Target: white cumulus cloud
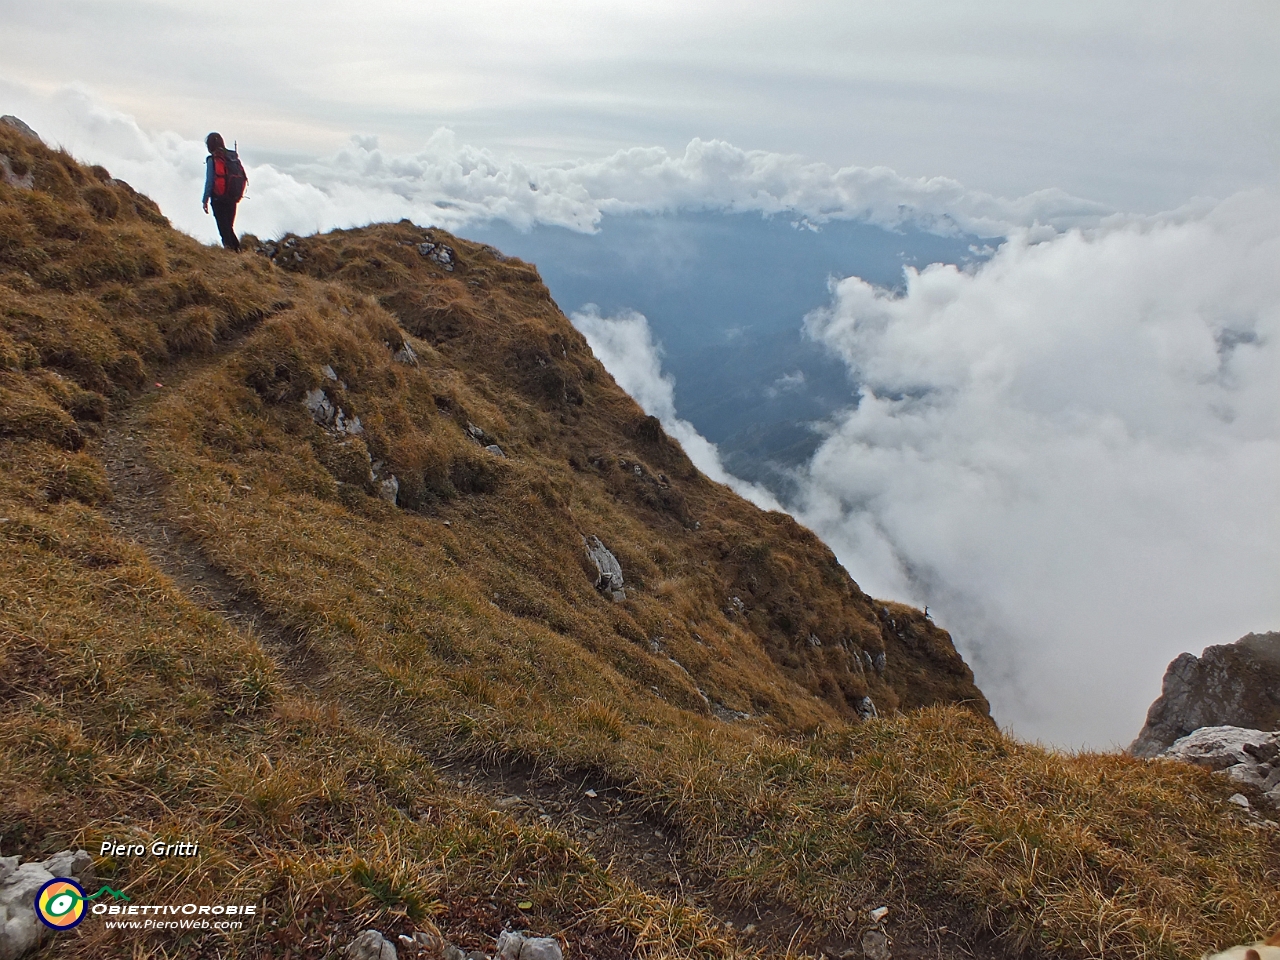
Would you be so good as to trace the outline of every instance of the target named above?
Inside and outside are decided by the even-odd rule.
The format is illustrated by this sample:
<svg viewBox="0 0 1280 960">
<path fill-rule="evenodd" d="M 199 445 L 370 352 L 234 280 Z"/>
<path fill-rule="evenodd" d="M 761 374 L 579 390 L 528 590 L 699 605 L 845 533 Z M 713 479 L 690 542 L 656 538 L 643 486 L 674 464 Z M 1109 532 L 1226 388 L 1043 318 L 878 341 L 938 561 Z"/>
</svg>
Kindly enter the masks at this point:
<svg viewBox="0 0 1280 960">
<path fill-rule="evenodd" d="M 1040 244 L 1016 235 L 972 273 L 944 265 L 907 273 L 906 293 L 896 298 L 853 277 L 835 285 L 832 306 L 807 318 L 809 332 L 843 356 L 862 385 L 858 405 L 840 419 L 807 470 L 802 514 L 869 592 L 926 603 L 957 637 L 998 717 L 1020 734 L 1067 746 L 1125 744 L 1136 734 L 1168 661 L 1178 653 L 1280 626 L 1280 273 L 1280 198 L 1268 191 L 1237 195 L 1205 214 L 1070 232 Z"/>
<path fill-rule="evenodd" d="M 247 199 L 241 206 L 237 229 L 271 237 L 290 231 L 305 233 L 403 218 L 456 230 L 470 223 L 500 218 L 524 230 L 536 222 L 592 232 L 605 214 L 709 210 L 790 215 L 814 224 L 833 219 L 855 219 L 891 228 L 912 224 L 936 232 L 1003 236 L 1020 227 L 1056 230 L 1100 223 L 1112 210 L 1052 188 L 1011 200 L 972 190 L 947 177 L 903 177 L 887 167 L 833 166 L 792 155 L 742 149 L 724 141 L 693 139 L 680 154 L 658 147 L 634 147 L 599 158 L 560 162 L 530 162 L 459 142 L 453 131 L 441 128 L 413 153 L 392 153 L 380 147 L 377 136 L 357 134 L 343 150 L 321 158 L 255 163 L 255 155 L 274 149 L 272 143 L 240 143 L 251 176 Z M 64 146 L 80 159 L 102 165 L 154 198 L 177 226 L 210 243 L 217 238 L 212 219 L 200 211 L 206 149 L 201 141 L 142 128 L 133 118 L 74 86 L 46 95 L 0 81 L 1 111 L 20 115 L 49 142 Z M 230 142 L 236 132 L 221 130 Z"/>
</svg>

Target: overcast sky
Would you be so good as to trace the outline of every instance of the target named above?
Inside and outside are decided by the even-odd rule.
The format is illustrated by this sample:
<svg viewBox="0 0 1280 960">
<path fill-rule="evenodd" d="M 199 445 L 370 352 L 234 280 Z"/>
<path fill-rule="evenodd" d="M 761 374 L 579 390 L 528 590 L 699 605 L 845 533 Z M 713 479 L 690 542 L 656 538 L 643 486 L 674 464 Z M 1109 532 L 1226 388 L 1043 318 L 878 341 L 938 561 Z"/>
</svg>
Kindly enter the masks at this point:
<svg viewBox="0 0 1280 960">
<path fill-rule="evenodd" d="M 442 124 L 469 144 L 532 160 L 596 157 L 639 144 L 680 152 L 691 139 L 724 139 L 740 147 L 801 156 L 838 167 L 885 165 L 908 177 L 948 176 L 989 194 L 1012 197 L 1052 187 L 1127 211 L 1153 212 L 1277 179 L 1280 141 L 1280 6 L 1272 0 L 1032 3 L 1008 2 L 665 0 L 477 0 L 431 5 L 414 0 L 277 0 L 268 4 L 213 4 L 199 0 L 0 0 L 0 77 L 41 91 L 79 82 L 150 129 L 170 129 L 193 139 L 216 127 L 261 150 L 331 154 L 353 133 L 376 134 L 392 152 L 413 152 Z"/>
<path fill-rule="evenodd" d="M 44 136 L 153 195 L 176 225 L 209 242 L 216 236 L 198 202 L 208 130 L 239 141 L 252 178 L 238 226 L 266 237 L 406 217 L 459 230 L 490 218 L 593 232 L 609 214 L 753 210 L 820 224 L 831 217 L 991 237 L 990 260 L 967 271 L 939 267 L 909 274 L 897 298 L 856 278 L 835 278 L 824 308 L 794 320 L 850 368 L 849 409 L 822 426 L 825 443 L 798 478 L 795 509 L 871 593 L 925 604 L 955 636 L 1001 720 L 1019 734 L 1066 746 L 1127 744 L 1175 654 L 1280 625 L 1280 183 L 1280 1 L 1026 3 L 689 0 L 423 3 L 418 0 L 289 0 L 221 5 L 191 0 L 0 0 L 0 112 L 21 115 Z M 630 309 L 608 317 L 582 304 L 562 303 L 613 373 L 713 476 L 724 476 L 717 452 L 686 418 L 647 319 Z M 740 486 L 765 506 L 768 493 Z"/>
</svg>

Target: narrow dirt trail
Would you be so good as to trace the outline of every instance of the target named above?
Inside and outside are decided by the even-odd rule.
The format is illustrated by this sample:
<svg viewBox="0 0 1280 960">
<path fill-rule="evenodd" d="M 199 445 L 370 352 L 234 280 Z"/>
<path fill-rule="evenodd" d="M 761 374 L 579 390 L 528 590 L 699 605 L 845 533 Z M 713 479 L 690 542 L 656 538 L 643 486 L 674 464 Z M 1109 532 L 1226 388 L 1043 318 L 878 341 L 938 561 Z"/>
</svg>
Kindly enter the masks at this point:
<svg viewBox="0 0 1280 960">
<path fill-rule="evenodd" d="M 175 514 L 165 495 L 166 479 L 145 452 L 146 418 L 163 391 L 171 391 L 216 362 L 216 358 L 177 364 L 157 373 L 160 385 L 112 416 L 88 451 L 102 463 L 114 497 L 104 512 L 121 537 L 143 548 L 155 564 L 196 604 L 224 619 L 232 630 L 252 637 L 275 658 L 287 680 L 318 693 L 329 670 L 319 654 L 305 642 L 305 638 L 281 625 L 252 594 L 210 561 L 199 544 L 181 530 L 181 517 Z"/>
</svg>

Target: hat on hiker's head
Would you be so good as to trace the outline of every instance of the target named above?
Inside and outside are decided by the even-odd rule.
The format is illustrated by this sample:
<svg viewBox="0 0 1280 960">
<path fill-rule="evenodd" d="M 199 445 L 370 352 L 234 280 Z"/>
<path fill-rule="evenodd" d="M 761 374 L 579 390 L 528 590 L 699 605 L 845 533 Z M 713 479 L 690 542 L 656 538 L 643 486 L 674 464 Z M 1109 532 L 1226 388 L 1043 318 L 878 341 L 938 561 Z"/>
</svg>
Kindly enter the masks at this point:
<svg viewBox="0 0 1280 960">
<path fill-rule="evenodd" d="M 205 139 L 206 145 L 210 152 L 222 151 L 225 150 L 225 143 L 220 133 L 212 132 Z"/>
</svg>

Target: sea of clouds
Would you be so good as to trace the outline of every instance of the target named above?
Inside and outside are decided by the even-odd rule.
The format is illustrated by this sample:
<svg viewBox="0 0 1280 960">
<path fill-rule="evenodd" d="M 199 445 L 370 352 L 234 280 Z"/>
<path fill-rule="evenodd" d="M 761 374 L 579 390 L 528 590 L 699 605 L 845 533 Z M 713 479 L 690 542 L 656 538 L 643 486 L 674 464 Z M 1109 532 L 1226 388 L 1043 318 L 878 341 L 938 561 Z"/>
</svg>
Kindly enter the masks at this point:
<svg viewBox="0 0 1280 960">
<path fill-rule="evenodd" d="M 1178 653 L 1280 626 L 1280 354 L 1280 199 L 1266 190 L 1198 204 L 1165 216 L 1127 218 L 1051 189 L 1011 201 L 969 191 L 950 179 L 906 179 L 885 168 L 834 167 L 697 139 L 681 155 L 646 147 L 570 163 L 529 163 L 470 147 L 442 130 L 414 155 L 388 155 L 369 137 L 323 159 L 250 165 L 250 196 L 238 226 L 264 237 L 404 218 L 454 229 L 491 218 L 593 230 L 603 214 L 690 209 L 777 213 L 815 222 L 840 217 L 1005 238 L 991 259 L 969 270 L 938 266 L 907 273 L 905 293 L 893 296 L 854 277 L 832 283 L 830 305 L 805 320 L 807 332 L 845 360 L 858 387 L 810 465 L 798 475 L 793 513 L 819 533 L 868 592 L 923 604 L 955 636 L 1001 720 L 1019 734 L 1066 746 L 1124 744 L 1135 735 L 1167 662 Z M 177 226 L 209 242 L 217 235 L 198 205 L 206 153 L 200 141 L 143 130 L 130 118 L 74 88 L 45 95 L 0 83 L 3 107 L 82 159 L 101 164 L 155 198 Z M 588 306 L 572 318 L 621 385 L 666 426 L 703 470 L 767 507 L 777 507 L 769 493 L 727 475 L 713 446 L 677 414 L 672 383 L 644 316 L 629 311 L 607 318 Z"/>
<path fill-rule="evenodd" d="M 1068 748 L 1124 746 L 1136 735 L 1167 663 L 1179 653 L 1280 626 L 1280 275 L 1280 196 L 1260 191 L 1235 196 L 1204 212 L 1113 223 L 1036 242 L 1018 231 L 987 261 L 967 271 L 949 265 L 907 270 L 905 294 L 895 295 L 854 277 L 833 283 L 831 304 L 806 318 L 806 331 L 846 360 L 860 388 L 798 481 L 791 512 L 818 533 L 867 592 L 928 606 L 936 621 L 951 630 L 1000 721 L 1021 736 Z M 670 383 L 642 315 L 603 318 L 591 311 L 572 317 L 622 386 L 678 438 L 705 472 L 723 478 L 716 450 L 675 416 Z"/>
<path fill-rule="evenodd" d="M 255 144 L 240 144 L 250 174 L 249 201 L 242 206 L 237 228 L 266 238 L 403 218 L 450 229 L 497 218 L 524 229 L 536 223 L 592 232 L 605 214 L 649 213 L 692 209 L 781 214 L 818 223 L 833 218 L 856 219 L 888 227 L 910 223 L 935 232 L 1003 236 L 1014 228 L 1062 228 L 1097 223 L 1110 209 L 1052 188 L 1011 200 L 973 191 L 946 177 L 908 178 L 884 167 L 834 167 L 795 156 L 739 148 L 723 141 L 693 139 L 679 155 L 658 147 L 636 147 L 601 158 L 554 163 L 530 163 L 459 142 L 452 131 L 440 128 L 415 154 L 394 154 L 380 149 L 376 136 L 354 136 L 347 147 L 323 158 L 271 163 L 253 162 Z M 211 220 L 200 208 L 206 150 L 201 140 L 142 129 L 133 118 L 73 86 L 46 95 L 0 80 L 4 111 L 21 117 L 50 143 L 63 146 L 79 158 L 102 165 L 156 199 L 176 226 L 210 243 L 218 236 Z"/>
<path fill-rule="evenodd" d="M 1034 243 L 1017 234 L 972 273 L 941 265 L 908 274 L 906 294 L 895 298 L 852 277 L 834 285 L 832 305 L 808 317 L 808 331 L 843 356 L 861 384 L 858 406 L 841 417 L 805 473 L 799 514 L 827 541 L 869 592 L 927 603 L 959 639 L 1000 719 L 1021 733 L 1064 745 L 1125 743 L 1136 734 L 1168 659 L 1280 623 L 1280 196 L 1260 190 L 1231 197 L 1200 216 L 1117 224 Z"/>
</svg>

